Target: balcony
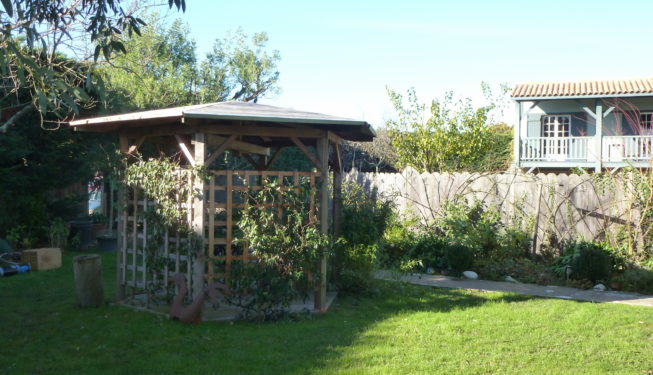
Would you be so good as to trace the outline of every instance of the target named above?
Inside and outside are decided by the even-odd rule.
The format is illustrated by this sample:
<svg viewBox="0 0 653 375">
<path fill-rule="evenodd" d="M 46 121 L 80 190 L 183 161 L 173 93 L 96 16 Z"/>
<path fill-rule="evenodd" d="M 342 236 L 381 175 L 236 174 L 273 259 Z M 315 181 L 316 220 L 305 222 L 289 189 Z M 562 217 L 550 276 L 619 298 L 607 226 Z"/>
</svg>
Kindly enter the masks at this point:
<svg viewBox="0 0 653 375">
<path fill-rule="evenodd" d="M 548 137 L 525 137 L 520 140 L 520 165 L 523 167 L 538 168 L 542 167 L 551 168 L 595 167 L 599 164 L 605 167 L 620 167 L 630 165 L 637 167 L 649 167 L 653 149 L 653 136 L 630 135 L 626 136 L 605 136 L 600 138 L 600 146 L 598 137 L 568 137 L 564 138 Z"/>
</svg>

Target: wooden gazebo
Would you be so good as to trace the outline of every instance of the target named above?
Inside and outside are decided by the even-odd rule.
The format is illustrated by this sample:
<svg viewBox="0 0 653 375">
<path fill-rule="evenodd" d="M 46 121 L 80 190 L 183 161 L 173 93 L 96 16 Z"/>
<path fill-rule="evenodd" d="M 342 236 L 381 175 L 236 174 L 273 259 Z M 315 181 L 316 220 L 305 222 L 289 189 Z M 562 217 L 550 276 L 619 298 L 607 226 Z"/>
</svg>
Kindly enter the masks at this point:
<svg viewBox="0 0 653 375">
<path fill-rule="evenodd" d="M 203 248 L 207 256 L 194 259 L 174 252 L 180 241 L 172 234 L 165 240 L 165 254 L 176 260 L 175 267 L 164 272 L 185 272 L 192 281 L 191 286 L 194 295 L 200 291 L 205 282 L 224 276 L 233 260 L 247 260 L 248 253 L 232 244 L 235 226 L 230 213 L 241 204 L 234 195 L 253 183 L 271 177 L 297 185 L 302 178 L 317 187 L 315 203 L 321 231 L 327 234 L 331 218 L 334 234 L 338 235 L 341 198 L 342 172 L 340 153 L 342 140 L 371 141 L 376 134 L 367 122 L 259 104 L 238 102 L 215 103 L 139 112 L 71 121 L 69 125 L 78 131 L 97 132 L 113 132 L 119 135 L 121 152 L 127 155 L 135 153 L 147 141 L 163 154 L 169 155 L 181 153 L 189 166 L 210 165 L 227 150 L 241 156 L 252 165 L 251 170 L 211 170 L 212 177 L 209 182 L 195 181 L 208 199 L 195 199 L 192 205 L 191 221 L 194 232 L 204 239 Z M 118 300 L 125 299 L 127 288 L 137 289 L 145 284 L 147 264 L 143 253 L 147 239 L 147 228 L 137 214 L 147 208 L 148 202 L 134 194 L 130 197 L 122 193 L 124 206 L 130 209 L 119 216 L 119 247 L 117 260 Z M 314 171 L 272 171 L 271 168 L 286 147 L 297 147 L 315 167 Z M 325 311 L 327 260 L 323 259 L 320 265 L 320 285 L 315 300 L 315 309 Z M 329 218 L 329 171 L 333 172 L 333 196 L 331 214 Z M 220 269 L 214 269 L 215 262 L 225 265 Z"/>
</svg>

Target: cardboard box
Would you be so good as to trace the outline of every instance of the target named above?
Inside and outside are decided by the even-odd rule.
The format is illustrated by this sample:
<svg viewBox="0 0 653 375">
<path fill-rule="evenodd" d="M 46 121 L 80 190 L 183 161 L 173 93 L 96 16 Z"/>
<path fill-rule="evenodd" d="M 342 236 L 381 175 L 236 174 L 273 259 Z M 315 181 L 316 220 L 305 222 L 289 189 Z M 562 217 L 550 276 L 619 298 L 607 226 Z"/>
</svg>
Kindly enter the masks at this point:
<svg viewBox="0 0 653 375">
<path fill-rule="evenodd" d="M 62 264 L 62 259 L 61 250 L 58 248 L 41 248 L 37 249 L 23 250 L 21 257 L 21 261 L 30 265 L 32 271 L 39 271 L 60 268 Z"/>
</svg>

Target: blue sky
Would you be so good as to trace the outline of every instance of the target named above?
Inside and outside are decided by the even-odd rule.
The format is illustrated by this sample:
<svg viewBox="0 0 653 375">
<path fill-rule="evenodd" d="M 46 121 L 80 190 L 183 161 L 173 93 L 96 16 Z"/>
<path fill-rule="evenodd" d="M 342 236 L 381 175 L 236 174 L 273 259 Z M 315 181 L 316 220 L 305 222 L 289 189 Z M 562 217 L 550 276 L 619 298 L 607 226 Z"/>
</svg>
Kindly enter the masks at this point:
<svg viewBox="0 0 653 375">
<path fill-rule="evenodd" d="M 376 126 L 381 126 L 393 113 L 385 91 L 385 86 L 402 91 L 414 86 L 421 100 L 428 101 L 452 90 L 460 97 L 471 97 L 478 104 L 484 103 L 479 83 L 486 81 L 496 87 L 501 83 L 515 84 L 521 82 L 648 77 L 653 76 L 653 21 L 653 1 L 464 1 L 292 1 L 257 1 L 187 0 L 187 12 L 180 17 L 189 24 L 201 57 L 210 50 L 214 40 L 239 27 L 249 34 L 265 30 L 270 38 L 269 47 L 280 51 L 280 94 L 259 102 L 366 120 Z"/>
</svg>

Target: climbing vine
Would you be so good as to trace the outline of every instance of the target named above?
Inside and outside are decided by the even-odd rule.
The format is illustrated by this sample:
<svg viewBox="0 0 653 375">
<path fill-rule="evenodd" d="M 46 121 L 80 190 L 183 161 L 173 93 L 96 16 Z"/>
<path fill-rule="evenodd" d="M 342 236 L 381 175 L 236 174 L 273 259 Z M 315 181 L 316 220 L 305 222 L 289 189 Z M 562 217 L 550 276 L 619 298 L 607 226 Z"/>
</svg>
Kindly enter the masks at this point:
<svg viewBox="0 0 653 375">
<path fill-rule="evenodd" d="M 201 238 L 193 232 L 190 221 L 188 219 L 194 198 L 203 199 L 202 188 L 194 183 L 199 180 L 203 181 L 209 175 L 203 167 L 182 167 L 177 160 L 169 158 L 158 158 L 146 160 L 140 159 L 126 167 L 124 178 L 126 186 L 133 188 L 136 194 L 144 194 L 144 200 L 148 202 L 147 207 L 143 214 L 148 226 L 147 245 L 143 248 L 147 262 L 147 283 L 146 288 L 150 297 L 154 297 L 163 289 L 167 300 L 171 297 L 172 286 L 163 276 L 163 271 L 167 265 L 171 267 L 175 264 L 173 260 L 160 253 L 166 240 L 166 234 L 175 232 L 181 240 L 179 247 L 179 252 L 188 254 L 190 259 L 196 258 L 201 251 Z"/>
<path fill-rule="evenodd" d="M 290 304 L 295 298 L 308 296 L 319 280 L 318 264 L 320 259 L 330 251 L 330 238 L 320 231 L 314 211 L 310 210 L 311 190 L 309 186 L 293 188 L 282 186 L 275 182 L 266 184 L 259 190 L 249 190 L 246 196 L 248 205 L 242 212 L 238 225 L 243 234 L 237 241 L 250 250 L 255 261 L 233 264 L 231 274 L 231 293 L 227 298 L 228 303 L 241 307 L 246 315 L 262 319 L 275 319 L 285 314 Z"/>
</svg>

